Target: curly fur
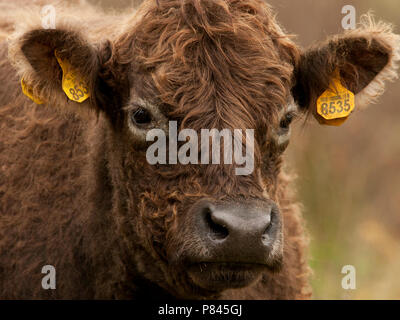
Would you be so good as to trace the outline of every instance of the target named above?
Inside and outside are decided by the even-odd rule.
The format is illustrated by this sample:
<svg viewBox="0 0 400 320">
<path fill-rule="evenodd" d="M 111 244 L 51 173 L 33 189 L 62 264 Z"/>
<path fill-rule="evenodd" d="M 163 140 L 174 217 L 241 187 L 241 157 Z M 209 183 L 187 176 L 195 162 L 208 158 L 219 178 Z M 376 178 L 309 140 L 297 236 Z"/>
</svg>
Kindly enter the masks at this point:
<svg viewBox="0 0 400 320">
<path fill-rule="evenodd" d="M 282 112 L 292 100 L 292 93 L 301 107 L 309 109 L 321 83 L 328 83 L 334 64 L 341 60 L 329 49 L 336 40 L 304 52 L 293 43 L 276 22 L 270 8 L 263 1 L 191 0 L 146 1 L 134 15 L 126 14 L 113 24 L 114 18 L 95 11 L 89 5 L 82 5 L 82 12 L 86 12 L 87 35 L 82 32 L 82 25 L 70 22 L 71 8 L 59 8 L 56 30 L 42 30 L 32 11 L 7 42 L 0 45 L 0 92 L 0 298 L 97 298 L 116 299 L 137 298 L 305 299 L 311 296 L 306 248 L 307 242 L 301 211 L 290 189 L 291 178 L 281 170 L 284 147 L 274 139 Z M 278 204 L 284 221 L 284 242 L 283 265 L 279 272 L 265 271 L 257 282 L 245 288 L 227 290 L 222 292 L 206 290 L 195 285 L 186 271 L 185 258 L 189 251 L 206 256 L 209 250 L 197 239 L 188 223 L 188 211 L 195 202 L 205 197 L 220 201 L 238 201 L 252 199 L 271 199 Z M 182 128 L 256 128 L 255 172 L 248 176 L 235 176 L 231 165 L 188 166 L 177 165 L 150 166 L 145 159 L 145 144 L 129 130 L 129 107 L 137 99 L 152 100 L 169 119 L 176 119 Z M 56 49 L 86 75 L 93 95 L 87 103 L 79 104 L 67 100 L 61 89 L 61 74 L 52 52 Z M 378 43 L 380 52 L 386 47 L 386 63 L 372 67 L 379 77 L 390 78 L 395 66 L 393 44 L 387 44 L 392 32 L 380 29 L 382 33 L 368 43 Z M 48 264 L 55 265 L 57 272 L 57 290 L 41 289 L 41 267 Z M 365 77 L 358 65 L 352 64 L 357 74 L 342 70 L 345 82 L 362 90 L 366 85 L 361 79 L 380 82 L 381 78 Z M 32 86 L 34 94 L 47 102 L 44 106 L 37 106 L 21 94 L 19 83 L 21 76 Z M 361 92 L 370 98 L 378 92 L 373 82 Z M 310 60 L 316 53 L 330 57 L 328 66 L 321 60 Z M 309 78 L 318 75 L 320 84 Z M 312 61 L 321 69 L 316 73 Z"/>
</svg>

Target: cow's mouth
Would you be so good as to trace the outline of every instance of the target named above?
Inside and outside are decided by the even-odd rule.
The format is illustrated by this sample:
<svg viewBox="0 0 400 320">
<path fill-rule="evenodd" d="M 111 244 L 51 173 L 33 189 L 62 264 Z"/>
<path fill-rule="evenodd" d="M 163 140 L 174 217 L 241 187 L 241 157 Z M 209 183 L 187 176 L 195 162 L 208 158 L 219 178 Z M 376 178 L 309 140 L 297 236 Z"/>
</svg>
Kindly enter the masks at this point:
<svg viewBox="0 0 400 320">
<path fill-rule="evenodd" d="M 188 274 L 194 284 L 204 289 L 215 291 L 221 291 L 227 289 L 235 289 L 246 287 L 259 280 L 262 273 L 268 269 L 265 265 L 259 264 L 213 262 L 206 262 L 202 263 L 191 264 L 188 269 Z"/>
</svg>

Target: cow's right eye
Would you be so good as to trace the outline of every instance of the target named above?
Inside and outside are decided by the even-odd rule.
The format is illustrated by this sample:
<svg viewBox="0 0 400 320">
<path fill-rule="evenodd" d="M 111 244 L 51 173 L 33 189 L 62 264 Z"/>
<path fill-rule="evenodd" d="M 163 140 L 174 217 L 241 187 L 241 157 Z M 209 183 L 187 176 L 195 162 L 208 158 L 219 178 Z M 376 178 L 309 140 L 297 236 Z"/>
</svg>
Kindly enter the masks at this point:
<svg viewBox="0 0 400 320">
<path fill-rule="evenodd" d="M 141 125 L 150 123 L 152 120 L 150 113 L 145 109 L 140 107 L 134 111 L 132 111 L 131 115 L 131 119 L 134 124 L 136 124 Z"/>
<path fill-rule="evenodd" d="M 295 116 L 296 115 L 292 112 L 289 112 L 289 113 L 285 115 L 285 117 L 281 120 L 280 124 L 280 128 L 284 130 L 288 130 L 290 125 L 292 122 Z"/>
</svg>

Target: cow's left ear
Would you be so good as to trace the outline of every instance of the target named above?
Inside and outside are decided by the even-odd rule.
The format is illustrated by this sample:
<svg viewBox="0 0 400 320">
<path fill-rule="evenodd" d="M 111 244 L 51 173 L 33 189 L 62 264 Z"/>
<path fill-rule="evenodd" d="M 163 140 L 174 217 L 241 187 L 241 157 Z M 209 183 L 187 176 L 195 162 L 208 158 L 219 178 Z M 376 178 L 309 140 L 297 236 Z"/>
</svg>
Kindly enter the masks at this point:
<svg viewBox="0 0 400 320">
<path fill-rule="evenodd" d="M 391 81 L 397 78 L 397 64 L 400 59 L 400 36 L 393 33 L 391 26 L 384 23 L 375 23 L 370 15 L 362 16 L 362 26 L 357 29 L 332 37 L 326 41 L 315 45 L 303 53 L 295 72 L 295 85 L 293 89 L 293 96 L 302 110 L 316 114 L 316 108 L 319 97 L 332 87 L 335 79 L 340 78 L 341 84 L 355 95 L 355 110 L 360 109 L 373 102 L 383 93 L 385 81 Z"/>
<path fill-rule="evenodd" d="M 70 29 L 45 29 L 39 28 L 26 31 L 11 39 L 9 47 L 9 57 L 19 75 L 23 92 L 37 103 L 44 103 L 62 109 L 73 109 L 83 111 L 98 109 L 99 92 L 97 88 L 101 79 L 99 77 L 105 62 L 111 57 L 110 44 L 106 41 L 100 44 L 91 44 L 79 31 Z"/>
</svg>

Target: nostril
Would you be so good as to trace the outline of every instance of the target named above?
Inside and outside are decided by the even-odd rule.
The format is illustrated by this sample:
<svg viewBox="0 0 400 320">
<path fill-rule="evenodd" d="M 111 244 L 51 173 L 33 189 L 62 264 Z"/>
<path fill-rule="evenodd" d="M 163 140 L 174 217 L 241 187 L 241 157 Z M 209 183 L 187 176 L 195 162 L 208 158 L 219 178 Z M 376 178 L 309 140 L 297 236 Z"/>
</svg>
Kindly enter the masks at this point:
<svg viewBox="0 0 400 320">
<path fill-rule="evenodd" d="M 270 227 L 272 225 L 269 225 L 264 232 L 261 237 L 261 240 L 263 244 L 267 245 L 269 243 L 270 237 L 269 233 Z"/>
<path fill-rule="evenodd" d="M 277 209 L 273 208 L 271 211 L 270 216 L 270 220 L 263 233 L 261 237 L 262 239 L 263 244 L 267 245 L 271 242 L 272 234 L 274 233 L 273 230 L 275 223 L 276 225 L 277 213 L 278 215 Z"/>
<path fill-rule="evenodd" d="M 212 210 L 209 208 L 204 208 L 203 211 L 206 223 L 209 229 L 209 235 L 212 240 L 223 240 L 228 237 L 229 233 L 228 229 L 220 224 L 219 224 L 213 220 L 212 214 Z"/>
</svg>

